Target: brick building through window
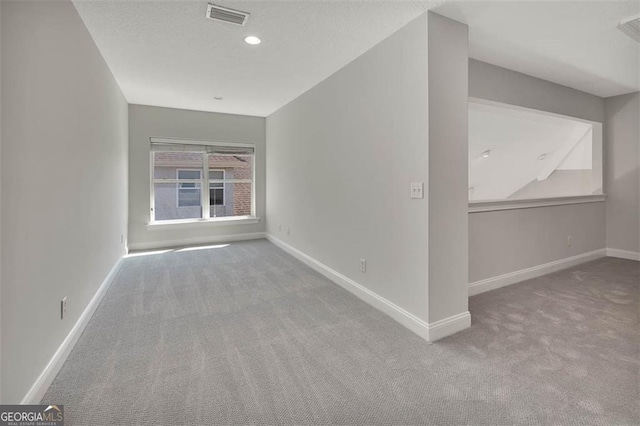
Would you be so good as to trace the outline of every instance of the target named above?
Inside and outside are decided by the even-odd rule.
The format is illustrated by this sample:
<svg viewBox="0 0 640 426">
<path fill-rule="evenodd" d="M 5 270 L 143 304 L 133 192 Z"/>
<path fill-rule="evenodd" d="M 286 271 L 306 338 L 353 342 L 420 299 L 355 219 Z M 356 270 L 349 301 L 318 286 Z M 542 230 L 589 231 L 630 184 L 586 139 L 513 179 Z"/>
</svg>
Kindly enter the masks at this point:
<svg viewBox="0 0 640 426">
<path fill-rule="evenodd" d="M 152 209 L 154 221 L 190 219 L 203 219 L 236 216 L 252 216 L 253 172 L 253 154 L 209 154 L 205 152 L 171 151 L 152 151 L 153 169 L 153 202 Z M 203 172 L 205 161 L 208 166 L 206 179 Z M 202 190 L 208 185 L 207 191 Z M 203 207 L 209 211 L 203 211 Z"/>
</svg>

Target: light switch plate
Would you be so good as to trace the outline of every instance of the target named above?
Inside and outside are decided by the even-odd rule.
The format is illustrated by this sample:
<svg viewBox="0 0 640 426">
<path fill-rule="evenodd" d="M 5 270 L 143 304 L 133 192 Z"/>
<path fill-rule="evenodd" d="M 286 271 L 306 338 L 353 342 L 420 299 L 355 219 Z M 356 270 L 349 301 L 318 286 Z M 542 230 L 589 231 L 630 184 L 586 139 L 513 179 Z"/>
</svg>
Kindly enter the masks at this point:
<svg viewBox="0 0 640 426">
<path fill-rule="evenodd" d="M 422 199 L 423 197 L 423 182 L 411 182 L 411 198 L 414 199 Z"/>
</svg>

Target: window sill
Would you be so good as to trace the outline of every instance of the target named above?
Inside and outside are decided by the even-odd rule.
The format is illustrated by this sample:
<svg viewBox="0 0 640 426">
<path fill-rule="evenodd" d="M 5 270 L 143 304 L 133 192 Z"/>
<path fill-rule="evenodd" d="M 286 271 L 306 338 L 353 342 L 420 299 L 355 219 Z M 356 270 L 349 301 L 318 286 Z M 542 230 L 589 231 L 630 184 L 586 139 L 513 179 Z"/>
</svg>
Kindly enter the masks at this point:
<svg viewBox="0 0 640 426">
<path fill-rule="evenodd" d="M 468 212 L 472 213 L 507 210 L 533 208 L 553 206 L 575 204 L 602 202 L 606 200 L 606 194 L 596 195 L 575 196 L 533 199 L 511 200 L 501 200 L 475 201 L 469 202 Z"/>
<path fill-rule="evenodd" d="M 147 229 L 152 230 L 172 228 L 197 227 L 206 226 L 242 225 L 259 224 L 261 217 L 239 216 L 237 217 L 211 218 L 212 219 L 194 219 L 172 220 L 150 222 L 146 225 Z"/>
</svg>

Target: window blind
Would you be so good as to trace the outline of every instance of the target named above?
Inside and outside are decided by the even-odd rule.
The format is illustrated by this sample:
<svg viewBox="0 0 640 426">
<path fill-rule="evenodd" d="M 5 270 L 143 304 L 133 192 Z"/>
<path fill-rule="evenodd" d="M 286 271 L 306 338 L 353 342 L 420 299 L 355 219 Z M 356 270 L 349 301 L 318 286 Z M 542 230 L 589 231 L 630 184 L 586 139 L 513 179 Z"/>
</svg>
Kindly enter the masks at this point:
<svg viewBox="0 0 640 426">
<path fill-rule="evenodd" d="M 208 154 L 221 155 L 250 155 L 254 154 L 255 149 L 253 145 L 249 144 L 214 142 L 172 140 L 151 138 L 150 143 L 151 151 L 174 152 L 203 152 Z"/>
</svg>

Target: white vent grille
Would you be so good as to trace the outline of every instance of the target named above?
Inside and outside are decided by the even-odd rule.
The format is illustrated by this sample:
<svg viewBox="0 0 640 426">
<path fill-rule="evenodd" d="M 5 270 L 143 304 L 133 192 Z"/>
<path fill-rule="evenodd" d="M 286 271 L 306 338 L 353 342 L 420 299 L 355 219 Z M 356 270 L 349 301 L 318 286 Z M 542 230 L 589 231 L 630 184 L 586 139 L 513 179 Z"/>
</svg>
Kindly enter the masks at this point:
<svg viewBox="0 0 640 426">
<path fill-rule="evenodd" d="M 640 42 L 640 15 L 638 15 L 633 17 L 622 20 L 618 26 L 619 29 L 638 42 Z"/>
<path fill-rule="evenodd" d="M 213 4 L 208 4 L 206 16 L 209 19 L 225 22 L 241 26 L 244 26 L 247 20 L 250 15 L 250 13 L 240 11 L 228 8 Z"/>
</svg>

